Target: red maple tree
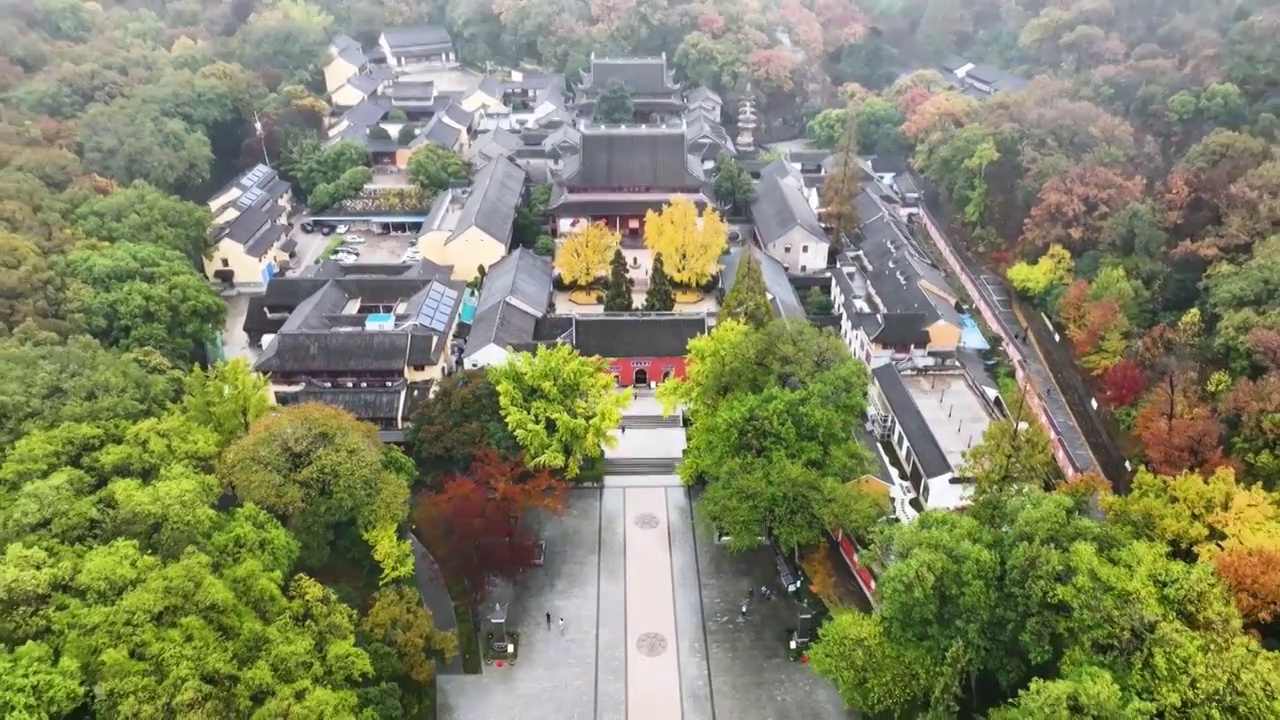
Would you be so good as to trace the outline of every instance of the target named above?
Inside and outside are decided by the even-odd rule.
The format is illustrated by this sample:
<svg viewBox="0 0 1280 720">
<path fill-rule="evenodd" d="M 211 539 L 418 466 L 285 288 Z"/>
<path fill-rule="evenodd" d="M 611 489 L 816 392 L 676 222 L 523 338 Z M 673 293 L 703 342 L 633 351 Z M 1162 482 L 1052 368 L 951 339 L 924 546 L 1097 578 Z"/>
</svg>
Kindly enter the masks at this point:
<svg viewBox="0 0 1280 720">
<path fill-rule="evenodd" d="M 1134 425 L 1134 433 L 1140 439 L 1151 470 L 1159 474 L 1172 475 L 1187 471 L 1207 473 L 1227 463 L 1221 444 L 1222 428 L 1202 394 L 1194 376 L 1186 373 L 1170 372 L 1152 387 L 1141 401 Z"/>
<path fill-rule="evenodd" d="M 448 478 L 437 492 L 424 491 L 418 495 L 414 515 L 416 533 L 450 579 L 464 586 L 471 602 L 480 602 L 492 578 L 514 579 L 533 566 L 537 553 L 536 540 L 521 523 L 526 512 L 535 508 L 555 512 L 562 510 L 566 485 L 545 469 L 531 470 L 520 460 L 503 460 L 495 450 L 484 448 L 476 453 L 476 459 L 465 472 Z"/>
<path fill-rule="evenodd" d="M 1132 405 L 1141 395 L 1145 387 L 1146 381 L 1145 374 L 1141 366 L 1135 359 L 1126 357 L 1101 373 L 1099 377 L 1104 401 L 1113 407 L 1124 407 Z"/>
</svg>

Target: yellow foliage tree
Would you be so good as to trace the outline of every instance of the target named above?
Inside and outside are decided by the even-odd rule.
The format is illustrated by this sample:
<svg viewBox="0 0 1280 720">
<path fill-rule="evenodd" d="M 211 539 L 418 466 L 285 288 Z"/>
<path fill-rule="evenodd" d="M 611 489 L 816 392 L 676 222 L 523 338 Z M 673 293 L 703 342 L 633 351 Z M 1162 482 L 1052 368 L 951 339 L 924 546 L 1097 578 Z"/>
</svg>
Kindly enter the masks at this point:
<svg viewBox="0 0 1280 720">
<path fill-rule="evenodd" d="M 700 286 L 708 281 L 716 269 L 718 259 L 726 246 L 728 229 L 727 225 L 715 210 L 707 209 L 700 218 L 696 207 L 692 201 L 685 198 L 679 198 L 669 203 L 660 213 L 646 212 L 644 235 L 646 247 L 655 253 L 661 253 L 667 275 L 677 284 L 690 287 Z"/>
<path fill-rule="evenodd" d="M 1034 297 L 1041 295 L 1052 286 L 1064 286 L 1071 283 L 1074 269 L 1074 261 L 1069 251 L 1058 244 L 1052 244 L 1041 258 L 1032 264 L 1021 261 L 1010 267 L 1006 272 L 1006 277 L 1015 289 L 1027 296 Z"/>
<path fill-rule="evenodd" d="M 619 235 L 603 223 L 592 223 L 578 229 L 564 239 L 555 256 L 555 268 L 566 283 L 581 287 L 587 286 L 595 279 L 605 274 L 611 255 L 619 240 Z"/>
</svg>

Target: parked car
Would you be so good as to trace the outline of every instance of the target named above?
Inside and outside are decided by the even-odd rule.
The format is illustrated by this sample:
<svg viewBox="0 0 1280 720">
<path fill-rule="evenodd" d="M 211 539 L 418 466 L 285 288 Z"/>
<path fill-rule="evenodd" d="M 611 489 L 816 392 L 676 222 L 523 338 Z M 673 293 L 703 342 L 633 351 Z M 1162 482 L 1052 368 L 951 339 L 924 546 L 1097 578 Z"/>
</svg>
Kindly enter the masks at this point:
<svg viewBox="0 0 1280 720">
<path fill-rule="evenodd" d="M 346 244 L 353 244 L 351 245 L 363 244 L 367 242 L 367 239 L 359 235 L 353 234 L 347 234 L 344 239 Z"/>
<path fill-rule="evenodd" d="M 346 245 L 341 245 L 335 249 L 335 253 L 339 253 L 352 255 L 359 257 L 361 253 L 358 248 Z"/>
<path fill-rule="evenodd" d="M 299 228 L 302 232 L 310 234 L 315 231 L 315 225 L 310 222 L 304 222 L 300 224 Z"/>
<path fill-rule="evenodd" d="M 346 233 L 350 231 L 350 226 L 346 224 L 336 225 L 334 229 L 337 233 Z"/>
<path fill-rule="evenodd" d="M 315 229 L 323 236 L 329 236 L 333 234 L 335 230 L 334 226 L 330 225 L 322 225 L 316 224 Z"/>
</svg>

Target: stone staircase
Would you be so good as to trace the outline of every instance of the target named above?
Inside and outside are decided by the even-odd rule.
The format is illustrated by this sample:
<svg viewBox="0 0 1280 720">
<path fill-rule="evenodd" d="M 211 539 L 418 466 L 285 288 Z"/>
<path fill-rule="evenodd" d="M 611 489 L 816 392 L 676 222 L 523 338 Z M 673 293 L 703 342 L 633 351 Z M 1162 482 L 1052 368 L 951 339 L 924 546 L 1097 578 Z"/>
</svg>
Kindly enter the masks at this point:
<svg viewBox="0 0 1280 720">
<path fill-rule="evenodd" d="M 674 475 L 679 459 L 662 458 L 606 458 L 604 462 L 604 475 Z"/>
<path fill-rule="evenodd" d="M 630 415 L 622 417 L 621 426 L 628 430 L 635 429 L 678 428 L 682 426 L 680 416 L 676 415 L 669 416 L 647 415 Z"/>
</svg>

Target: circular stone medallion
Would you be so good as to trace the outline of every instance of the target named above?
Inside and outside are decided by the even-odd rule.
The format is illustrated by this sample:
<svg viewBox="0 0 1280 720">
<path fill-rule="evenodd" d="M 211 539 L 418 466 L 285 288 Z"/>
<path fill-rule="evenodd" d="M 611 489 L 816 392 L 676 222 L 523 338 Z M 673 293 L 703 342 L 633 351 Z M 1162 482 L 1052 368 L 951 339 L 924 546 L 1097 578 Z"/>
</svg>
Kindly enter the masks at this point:
<svg viewBox="0 0 1280 720">
<path fill-rule="evenodd" d="M 638 515 L 634 518 L 634 524 L 639 528 L 648 530 L 657 528 L 660 524 L 660 520 L 655 514 L 646 512 Z"/>
<path fill-rule="evenodd" d="M 667 640 L 663 635 L 653 632 L 647 632 L 640 635 L 636 642 L 637 649 L 640 654 L 647 657 L 656 657 L 665 653 L 668 646 Z"/>
</svg>

